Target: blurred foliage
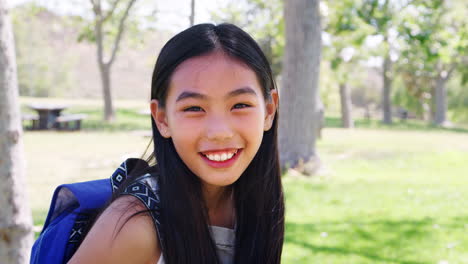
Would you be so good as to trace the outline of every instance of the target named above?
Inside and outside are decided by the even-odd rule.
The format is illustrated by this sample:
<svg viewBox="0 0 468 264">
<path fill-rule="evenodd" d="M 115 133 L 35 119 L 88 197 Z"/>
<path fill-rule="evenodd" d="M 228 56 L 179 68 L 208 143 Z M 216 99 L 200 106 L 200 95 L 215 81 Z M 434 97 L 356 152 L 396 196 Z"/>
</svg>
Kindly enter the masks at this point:
<svg viewBox="0 0 468 264">
<path fill-rule="evenodd" d="M 374 100 L 378 102 L 378 98 L 372 98 L 370 91 L 362 84 L 366 77 L 363 73 L 366 67 L 359 62 L 366 60 L 371 54 L 364 49 L 363 44 L 369 34 L 373 33 L 372 28 L 362 21 L 358 16 L 358 5 L 352 0 L 344 0 L 342 1 L 333 1 L 328 3 L 325 9 L 325 4 L 322 5 L 322 9 L 323 19 L 322 24 L 328 38 L 326 43 L 323 46 L 323 57 L 327 63 L 325 63 L 325 67 L 329 67 L 333 76 L 332 91 L 339 92 L 341 85 L 348 87 L 353 104 L 359 107 L 367 108 Z M 342 102 L 338 101 L 341 107 L 343 107 Z M 327 95 L 321 92 L 322 97 Z M 325 103 L 329 108 L 329 102 Z"/>
<path fill-rule="evenodd" d="M 275 77 L 280 74 L 282 67 L 282 58 L 284 51 L 285 38 L 284 33 L 283 2 L 278 0 L 228 0 L 219 11 L 212 13 L 212 18 L 216 23 L 227 22 L 235 24 L 241 27 L 252 35 L 259 44 L 272 66 L 272 70 Z"/>
<path fill-rule="evenodd" d="M 324 29 L 328 34 L 331 42 L 324 45 L 324 51 L 325 57 L 330 63 L 330 67 L 335 72 L 338 83 L 347 83 L 349 78 L 359 67 L 356 67 L 359 61 L 366 59 L 369 54 L 364 49 L 363 44 L 367 36 L 373 33 L 372 28 L 362 21 L 357 15 L 359 11 L 355 1 L 351 0 L 346 0 L 342 1 L 334 1 L 329 3 L 328 8 L 332 14 L 327 16 L 323 20 Z"/>
<path fill-rule="evenodd" d="M 462 76 L 459 74 L 450 80 L 448 84 L 448 94 L 449 102 L 448 100 L 449 115 L 450 119 L 458 123 L 468 123 L 468 87 L 464 84 L 460 85 L 463 83 Z"/>
<path fill-rule="evenodd" d="M 400 58 L 397 62 L 398 71 L 407 89 L 406 93 L 400 93 L 398 100 L 405 107 L 417 112 L 434 112 L 434 92 L 438 79 L 449 79 L 454 75 L 462 76 L 457 86 L 465 86 L 468 74 L 468 25 L 465 18 L 467 5 L 465 1 L 456 1 L 430 0 L 428 1 L 416 1 L 404 11 L 401 15 L 405 17 L 404 22 L 400 24 L 398 30 L 400 34 Z M 449 90 L 449 103 L 451 107 L 467 101 L 462 89 L 455 89 L 456 93 L 452 84 Z M 415 98 L 403 99 L 403 95 Z"/>
<path fill-rule="evenodd" d="M 151 29 L 151 27 L 156 21 L 156 11 L 154 3 L 148 0 L 137 0 L 130 10 L 130 14 L 125 21 L 125 40 L 134 48 L 140 48 L 144 45 L 142 35 L 144 29 Z M 129 0 L 125 1 L 118 1 L 114 13 L 105 20 L 103 24 L 103 45 L 105 50 L 111 50 L 117 37 L 119 24 L 123 17 Z M 90 19 L 82 17 L 75 17 L 75 24 L 81 28 L 77 39 L 79 42 L 84 41 L 91 43 L 96 43 L 96 38 L 95 27 L 96 23 L 95 19 Z M 102 10 L 103 14 L 106 14 L 117 0 L 101 0 Z M 80 4 L 77 8 L 83 8 Z M 90 5 L 89 9 L 92 9 Z"/>
<path fill-rule="evenodd" d="M 15 38 L 15 42 L 19 89 L 22 96 L 35 96 L 39 97 L 54 96 L 63 96 L 65 91 L 70 88 L 74 78 L 70 69 L 73 59 L 69 57 L 58 57 L 54 48 L 54 32 L 59 30 L 59 28 L 67 26 L 68 21 L 64 18 L 60 18 L 51 13 L 47 10 L 33 3 L 28 3 L 12 10 L 12 19 Z M 50 28 L 43 27 L 43 23 L 44 19 L 49 20 L 54 27 Z"/>
</svg>

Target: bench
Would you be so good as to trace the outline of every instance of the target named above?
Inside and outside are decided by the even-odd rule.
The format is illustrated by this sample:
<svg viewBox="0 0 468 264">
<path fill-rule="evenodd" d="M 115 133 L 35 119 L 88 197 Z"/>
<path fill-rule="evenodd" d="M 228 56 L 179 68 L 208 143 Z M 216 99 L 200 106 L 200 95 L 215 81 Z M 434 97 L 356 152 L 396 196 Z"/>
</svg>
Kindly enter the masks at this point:
<svg viewBox="0 0 468 264">
<path fill-rule="evenodd" d="M 39 117 L 37 115 L 29 114 L 22 114 L 22 121 L 31 121 L 31 125 L 30 127 L 26 127 L 26 129 L 36 129 L 38 127 Z"/>
<path fill-rule="evenodd" d="M 80 130 L 81 126 L 81 121 L 87 117 L 87 115 L 85 114 L 70 114 L 68 115 L 64 115 L 57 117 L 55 121 L 59 130 Z M 72 122 L 75 125 L 71 126 Z"/>
</svg>

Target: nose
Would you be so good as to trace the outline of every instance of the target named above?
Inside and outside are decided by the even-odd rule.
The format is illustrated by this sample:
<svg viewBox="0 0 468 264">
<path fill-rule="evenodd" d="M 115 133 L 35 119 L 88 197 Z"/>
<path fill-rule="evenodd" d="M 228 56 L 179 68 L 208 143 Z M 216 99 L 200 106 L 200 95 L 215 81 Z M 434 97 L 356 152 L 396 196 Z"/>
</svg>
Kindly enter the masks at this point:
<svg viewBox="0 0 468 264">
<path fill-rule="evenodd" d="M 228 119 L 221 115 L 219 116 L 213 117 L 208 119 L 206 123 L 206 136 L 208 140 L 220 142 L 228 140 L 232 138 L 234 134 L 232 127 Z"/>
</svg>

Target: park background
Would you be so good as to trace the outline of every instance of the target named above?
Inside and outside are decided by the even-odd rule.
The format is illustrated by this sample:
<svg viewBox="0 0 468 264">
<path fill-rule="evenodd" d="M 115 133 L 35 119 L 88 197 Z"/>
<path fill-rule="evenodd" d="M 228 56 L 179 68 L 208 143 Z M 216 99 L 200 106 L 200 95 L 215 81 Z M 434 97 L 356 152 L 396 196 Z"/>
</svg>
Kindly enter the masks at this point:
<svg viewBox="0 0 468 264">
<path fill-rule="evenodd" d="M 317 106 L 324 113 L 323 130 L 314 137 L 316 154 L 320 161 L 311 165 L 313 169 L 290 168 L 283 176 L 286 199 L 286 230 L 283 263 L 468 263 L 468 138 L 468 109 L 467 64 L 468 30 L 465 16 L 468 10 L 466 1 L 402 1 L 343 0 L 320 2 L 322 48 L 318 90 L 320 101 Z M 101 82 L 96 56 L 96 41 L 90 20 L 92 16 L 91 5 L 86 1 L 71 1 L 69 5 L 59 1 L 18 1 L 11 10 L 16 46 L 21 109 L 24 114 L 35 114 L 27 105 L 31 103 L 57 103 L 69 105 L 65 113 L 87 113 L 80 131 L 25 131 L 24 142 L 27 164 L 27 187 L 36 234 L 44 223 L 53 190 L 58 184 L 109 177 L 121 162 L 129 157 L 141 157 L 150 140 L 146 133 L 151 127 L 148 114 L 151 73 L 160 48 L 170 37 L 190 24 L 190 1 L 142 1 L 135 3 L 111 71 L 112 88 L 115 116 L 105 119 Z M 197 1 L 193 23 L 226 21 L 238 24 L 254 36 L 270 59 L 281 90 L 281 73 L 285 44 L 283 4 L 280 0 L 204 1 Z M 105 30 L 108 41 L 104 46 L 111 47 L 118 23 L 117 17 Z M 443 86 L 446 105 L 443 116 L 437 106 L 441 81 Z M 384 87 L 389 87 L 390 113 L 384 106 Z M 317 120 L 306 120 L 296 117 L 301 122 L 321 123 Z"/>
</svg>

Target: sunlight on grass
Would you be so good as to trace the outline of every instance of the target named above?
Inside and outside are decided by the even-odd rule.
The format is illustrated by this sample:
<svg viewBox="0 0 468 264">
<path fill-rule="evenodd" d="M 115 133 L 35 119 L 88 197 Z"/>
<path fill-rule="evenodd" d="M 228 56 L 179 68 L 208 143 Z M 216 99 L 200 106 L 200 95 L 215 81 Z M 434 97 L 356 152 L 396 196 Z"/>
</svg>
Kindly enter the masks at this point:
<svg viewBox="0 0 468 264">
<path fill-rule="evenodd" d="M 448 132 L 429 133 L 410 131 L 355 130 L 325 129 L 324 139 L 317 144 L 325 167 L 320 175 L 309 178 L 299 178 L 286 175 L 284 179 L 287 203 L 286 240 L 283 259 L 285 263 L 385 263 L 438 263 L 441 259 L 451 263 L 466 263 L 468 259 L 468 238 L 464 235 L 468 230 L 468 214 L 463 213 L 468 205 L 467 157 L 468 151 L 468 135 Z"/>
</svg>

